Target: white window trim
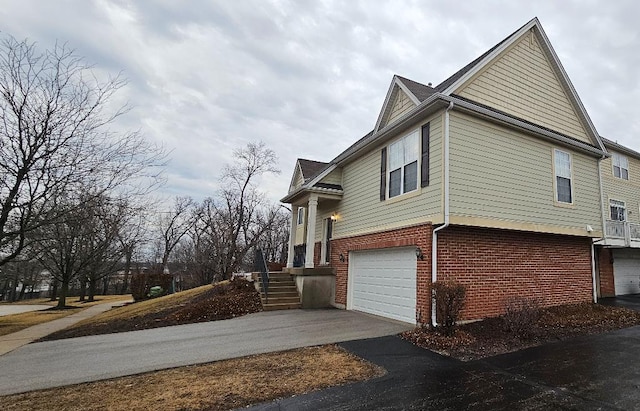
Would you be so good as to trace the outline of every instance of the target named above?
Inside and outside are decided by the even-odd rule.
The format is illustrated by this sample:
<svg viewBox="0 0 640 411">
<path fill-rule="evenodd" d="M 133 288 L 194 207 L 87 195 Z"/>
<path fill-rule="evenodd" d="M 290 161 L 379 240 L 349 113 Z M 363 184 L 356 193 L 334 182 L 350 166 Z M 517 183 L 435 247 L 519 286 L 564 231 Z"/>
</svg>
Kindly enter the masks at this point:
<svg viewBox="0 0 640 411">
<path fill-rule="evenodd" d="M 611 221 L 618 221 L 623 222 L 627 221 L 628 217 L 627 207 L 626 206 L 626 202 L 624 201 L 611 198 L 609 198 L 609 206 L 608 219 Z M 612 220 L 611 217 L 611 210 L 612 202 L 616 202 L 623 205 L 622 206 L 622 207 L 624 211 L 624 220 Z"/>
<path fill-rule="evenodd" d="M 395 200 L 410 194 L 418 192 L 421 187 L 421 176 L 422 144 L 420 132 L 422 128 L 418 128 L 406 133 L 400 137 L 393 140 L 386 147 L 387 152 L 386 161 L 386 200 Z M 416 174 L 416 188 L 410 191 L 404 192 L 392 197 L 390 195 L 391 172 L 395 170 L 391 170 L 390 165 L 391 151 L 390 147 L 395 143 L 408 137 L 414 134 L 417 135 L 418 146 Z M 400 185 L 402 190 L 404 190 L 404 168 L 406 164 L 401 167 L 401 178 Z"/>
<path fill-rule="evenodd" d="M 627 156 L 614 152 L 613 152 L 611 157 L 612 161 L 612 175 L 616 178 L 627 181 L 629 181 L 629 161 Z M 626 168 L 621 165 L 617 166 L 620 168 L 620 178 L 615 175 L 616 160 L 615 162 L 616 157 L 620 159 L 625 159 L 627 167 Z M 627 178 L 626 179 L 622 177 L 622 169 L 626 170 L 627 174 Z"/>
<path fill-rule="evenodd" d="M 302 207 L 300 207 L 299 209 L 298 207 L 297 221 L 297 225 L 303 225 L 304 223 L 304 210 L 306 210 Z"/>
<path fill-rule="evenodd" d="M 557 148 L 553 148 L 552 164 L 553 172 L 553 179 L 554 201 L 555 205 L 566 206 L 570 206 L 574 205 L 575 201 L 574 184 L 574 176 L 573 172 L 574 168 L 573 163 L 573 157 L 571 153 Z M 566 154 L 569 156 L 570 177 L 571 195 L 571 202 L 558 201 L 558 197 L 557 178 L 558 176 L 556 170 L 556 154 L 558 152 Z"/>
</svg>

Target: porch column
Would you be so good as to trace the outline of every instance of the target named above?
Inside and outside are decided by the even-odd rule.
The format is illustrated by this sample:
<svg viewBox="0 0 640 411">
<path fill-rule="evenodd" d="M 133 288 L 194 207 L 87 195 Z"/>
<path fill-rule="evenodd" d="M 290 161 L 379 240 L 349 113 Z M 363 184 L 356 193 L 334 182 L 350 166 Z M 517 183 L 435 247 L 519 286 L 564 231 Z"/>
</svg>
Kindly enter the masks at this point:
<svg viewBox="0 0 640 411">
<path fill-rule="evenodd" d="M 315 238 L 316 216 L 317 211 L 318 199 L 317 195 L 312 195 L 309 199 L 308 203 L 307 226 L 306 248 L 305 263 L 305 268 L 314 268 L 314 252 Z"/>
<path fill-rule="evenodd" d="M 292 205 L 291 209 L 290 228 L 290 236 L 288 246 L 287 268 L 293 268 L 294 264 L 294 249 L 296 232 L 297 222 L 298 207 Z"/>
</svg>

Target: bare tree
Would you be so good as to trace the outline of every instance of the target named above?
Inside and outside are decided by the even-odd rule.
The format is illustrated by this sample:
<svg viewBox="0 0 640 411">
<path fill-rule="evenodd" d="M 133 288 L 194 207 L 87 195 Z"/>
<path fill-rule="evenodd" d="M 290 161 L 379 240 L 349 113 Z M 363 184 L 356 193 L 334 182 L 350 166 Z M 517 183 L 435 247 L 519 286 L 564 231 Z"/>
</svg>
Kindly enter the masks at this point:
<svg viewBox="0 0 640 411">
<path fill-rule="evenodd" d="M 169 211 L 159 213 L 157 223 L 161 236 L 161 242 L 159 250 L 161 254 L 161 272 L 165 272 L 168 266 L 170 256 L 173 250 L 192 227 L 195 221 L 193 211 L 194 203 L 190 197 L 175 197 L 173 208 Z"/>
<path fill-rule="evenodd" d="M 139 192 L 160 181 L 154 166 L 162 166 L 163 156 L 161 149 L 151 146 L 137 133 L 116 133 L 108 128 L 114 120 L 127 111 L 126 107 L 110 111 L 114 94 L 127 83 L 118 76 L 101 81 L 93 72 L 90 66 L 65 45 L 57 45 L 50 50 L 39 52 L 33 43 L 6 38 L 0 44 L 0 266 L 15 258 L 30 243 L 30 232 L 64 219 L 66 213 L 73 213 L 95 197 L 115 189 L 130 192 Z M 56 199 L 73 191 L 78 192 L 89 186 L 91 195 L 74 196 L 77 201 L 62 208 L 55 207 Z M 140 183 L 142 176 L 151 178 Z"/>
</svg>

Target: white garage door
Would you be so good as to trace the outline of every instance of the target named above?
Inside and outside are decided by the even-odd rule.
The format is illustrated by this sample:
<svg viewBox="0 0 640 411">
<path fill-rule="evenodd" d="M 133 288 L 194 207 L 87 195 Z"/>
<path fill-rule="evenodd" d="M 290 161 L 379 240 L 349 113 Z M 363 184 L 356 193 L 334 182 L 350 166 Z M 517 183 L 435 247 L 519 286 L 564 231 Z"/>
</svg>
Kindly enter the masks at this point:
<svg viewBox="0 0 640 411">
<path fill-rule="evenodd" d="M 348 308 L 415 324 L 416 320 L 416 259 L 415 248 L 398 248 L 377 250 L 349 252 L 349 283 Z"/>
<path fill-rule="evenodd" d="M 614 264 L 613 264 L 615 284 L 615 294 L 618 295 L 633 294 L 640 293 L 640 249 L 613 249 L 613 254 Z"/>
</svg>

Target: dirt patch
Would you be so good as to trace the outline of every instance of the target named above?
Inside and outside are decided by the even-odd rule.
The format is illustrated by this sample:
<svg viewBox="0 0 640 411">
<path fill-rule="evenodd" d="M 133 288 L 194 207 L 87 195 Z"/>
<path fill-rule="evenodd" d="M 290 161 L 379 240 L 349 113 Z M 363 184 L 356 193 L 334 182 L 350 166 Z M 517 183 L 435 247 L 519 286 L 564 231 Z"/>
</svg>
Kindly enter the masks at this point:
<svg viewBox="0 0 640 411">
<path fill-rule="evenodd" d="M 177 325 L 218 320 L 228 319 L 263 310 L 260 297 L 251 282 L 240 279 L 211 286 L 206 286 L 198 289 L 132 304 L 128 306 L 115 309 L 69 328 L 51 334 L 38 341 L 47 341 L 93 335 L 131 331 Z"/>
<path fill-rule="evenodd" d="M 6 410 L 88 410 L 225 410 L 304 393 L 333 386 L 364 380 L 384 374 L 384 370 L 353 355 L 336 346 L 312 347 L 277 353 L 259 355 L 229 360 L 203 365 L 191 366 L 91 383 L 0 397 L 0 408 Z"/>
<path fill-rule="evenodd" d="M 445 336 L 427 327 L 420 327 L 402 334 L 402 337 L 419 346 L 466 361 L 478 359 L 519 350 L 533 346 L 583 335 L 594 334 L 640 325 L 640 313 L 626 308 L 605 306 L 596 304 L 585 303 L 546 308 L 541 310 L 540 317 L 531 327 L 531 334 L 529 338 L 520 338 L 508 331 L 504 320 L 501 316 L 459 326 L 452 336 Z"/>
</svg>

